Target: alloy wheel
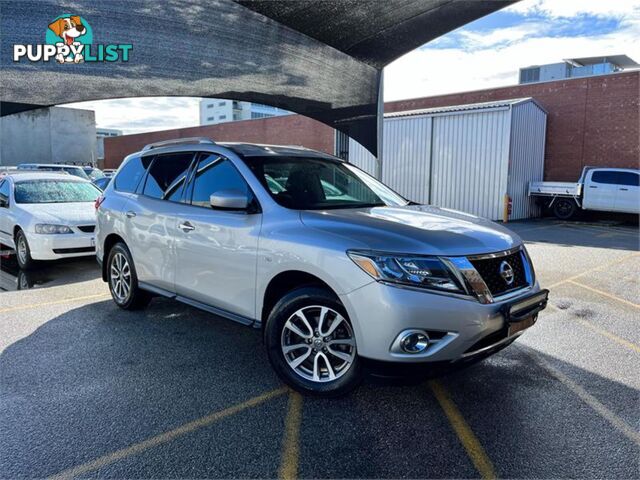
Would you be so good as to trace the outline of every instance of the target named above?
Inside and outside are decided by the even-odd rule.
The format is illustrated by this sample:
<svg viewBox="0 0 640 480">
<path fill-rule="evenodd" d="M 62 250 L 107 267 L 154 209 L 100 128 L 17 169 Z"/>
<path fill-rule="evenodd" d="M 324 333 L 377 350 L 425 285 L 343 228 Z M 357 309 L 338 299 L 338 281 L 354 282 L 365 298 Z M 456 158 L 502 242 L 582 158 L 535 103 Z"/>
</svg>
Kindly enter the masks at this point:
<svg viewBox="0 0 640 480">
<path fill-rule="evenodd" d="M 281 346 L 284 357 L 288 365 L 295 373 L 303 378 L 316 382 L 327 382 L 335 380 L 347 373 L 356 358 L 356 344 L 351 326 L 341 314 L 330 308 L 323 306 L 307 306 L 296 311 L 287 321 L 284 326 L 281 337 Z"/>
<path fill-rule="evenodd" d="M 17 253 L 21 264 L 23 265 L 27 263 L 28 259 L 28 251 L 26 241 L 23 235 L 19 235 L 17 247 Z"/>
<path fill-rule="evenodd" d="M 130 295 L 131 289 L 131 283 L 132 279 L 131 274 L 131 269 L 128 260 L 122 253 L 118 252 L 113 256 L 110 269 L 110 281 L 113 293 L 119 303 L 124 303 Z"/>
</svg>

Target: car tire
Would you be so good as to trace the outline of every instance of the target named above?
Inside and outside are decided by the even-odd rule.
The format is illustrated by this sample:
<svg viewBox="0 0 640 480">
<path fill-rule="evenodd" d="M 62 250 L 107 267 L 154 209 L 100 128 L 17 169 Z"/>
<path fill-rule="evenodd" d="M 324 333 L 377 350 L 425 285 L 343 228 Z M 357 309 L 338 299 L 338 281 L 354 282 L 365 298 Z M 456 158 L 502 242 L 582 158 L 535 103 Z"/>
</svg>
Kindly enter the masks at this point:
<svg viewBox="0 0 640 480">
<path fill-rule="evenodd" d="M 22 230 L 18 230 L 15 236 L 16 258 L 20 269 L 27 270 L 32 268 L 35 266 L 35 262 L 32 258 L 30 248 L 25 234 Z"/>
<path fill-rule="evenodd" d="M 286 384 L 303 394 L 325 397 L 338 397 L 348 393 L 358 386 L 364 377 L 362 361 L 358 356 L 353 329 L 345 309 L 337 297 L 326 289 L 315 287 L 302 287 L 292 291 L 279 300 L 270 313 L 264 328 L 264 339 L 270 363 L 276 372 Z"/>
<path fill-rule="evenodd" d="M 558 219 L 563 220 L 568 220 L 575 216 L 576 212 L 577 214 L 578 207 L 574 199 L 559 198 L 554 202 L 553 209 L 553 213 Z"/>
<path fill-rule="evenodd" d="M 117 306 L 125 310 L 136 310 L 141 309 L 147 306 L 152 298 L 150 293 L 144 291 L 139 288 L 136 271 L 130 251 L 124 243 L 120 242 L 113 246 L 109 253 L 107 263 L 107 278 L 110 291 L 113 299 Z"/>
</svg>

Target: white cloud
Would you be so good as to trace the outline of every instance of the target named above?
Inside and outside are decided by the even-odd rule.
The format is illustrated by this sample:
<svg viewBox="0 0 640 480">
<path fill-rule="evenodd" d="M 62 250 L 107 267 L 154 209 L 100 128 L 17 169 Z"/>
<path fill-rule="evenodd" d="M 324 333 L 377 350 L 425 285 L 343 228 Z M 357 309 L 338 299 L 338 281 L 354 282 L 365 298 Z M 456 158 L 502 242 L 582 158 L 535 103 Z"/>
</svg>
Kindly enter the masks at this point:
<svg viewBox="0 0 640 480">
<path fill-rule="evenodd" d="M 592 32 L 579 36 L 571 36 L 554 33 L 552 24 L 558 25 L 558 20 L 541 21 L 537 20 L 517 26 L 481 32 L 463 29 L 454 33 L 461 41 L 445 45 L 456 45 L 449 48 L 435 48 L 427 46 L 409 53 L 385 68 L 385 101 L 395 100 L 489 88 L 517 83 L 519 68 L 537 64 L 556 63 L 568 58 L 625 54 L 640 63 L 640 8 L 627 8 L 626 15 L 616 31 L 605 33 Z M 589 2 L 585 0 L 584 4 L 592 10 L 598 9 L 595 3 L 616 4 L 615 11 L 619 12 L 617 1 Z M 526 7 L 543 2 L 525 1 L 515 6 Z M 573 3 L 573 0 L 553 0 L 551 4 Z M 636 6 L 640 5 L 640 1 L 628 2 L 621 0 L 620 3 L 632 3 Z M 556 9 L 553 14 L 559 14 L 562 9 Z"/>
<path fill-rule="evenodd" d="M 603 17 L 623 18 L 631 15 L 634 10 L 640 10 L 640 3 L 636 0 L 524 0 L 504 9 L 509 11 L 526 15 L 535 14 L 541 14 L 553 18 L 568 18 L 580 15 L 589 15 Z"/>
<path fill-rule="evenodd" d="M 125 133 L 136 133 L 194 126 L 199 124 L 199 98 L 179 97 L 145 97 L 137 98 L 106 100 L 76 103 L 63 105 L 64 107 L 88 109 L 96 111 L 96 123 L 97 127 L 123 129 Z"/>
</svg>

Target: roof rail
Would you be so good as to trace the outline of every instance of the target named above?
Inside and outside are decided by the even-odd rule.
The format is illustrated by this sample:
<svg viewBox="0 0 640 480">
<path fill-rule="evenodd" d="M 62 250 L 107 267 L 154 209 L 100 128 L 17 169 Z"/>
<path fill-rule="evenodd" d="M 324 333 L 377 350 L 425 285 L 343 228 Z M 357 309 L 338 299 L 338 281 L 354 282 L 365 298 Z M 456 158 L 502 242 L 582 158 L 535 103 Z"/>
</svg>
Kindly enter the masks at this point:
<svg viewBox="0 0 640 480">
<path fill-rule="evenodd" d="M 152 150 L 151 149 L 164 147 L 176 145 L 189 144 L 210 144 L 215 145 L 215 143 L 212 139 L 205 137 L 189 137 L 185 138 L 181 138 L 168 140 L 157 142 L 152 143 L 145 146 L 142 151 Z"/>
</svg>

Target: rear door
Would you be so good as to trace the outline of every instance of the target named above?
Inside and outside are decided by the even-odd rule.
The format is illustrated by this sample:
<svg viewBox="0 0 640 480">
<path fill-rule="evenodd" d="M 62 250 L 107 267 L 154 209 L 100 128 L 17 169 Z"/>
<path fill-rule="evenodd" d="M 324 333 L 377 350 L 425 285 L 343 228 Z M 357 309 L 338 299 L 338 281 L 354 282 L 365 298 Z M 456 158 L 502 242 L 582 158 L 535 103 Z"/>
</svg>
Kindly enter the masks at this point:
<svg viewBox="0 0 640 480">
<path fill-rule="evenodd" d="M 224 190 L 240 190 L 252 196 L 249 186 L 231 161 L 217 154 L 203 153 L 198 157 L 185 197 L 185 203 L 176 206 L 177 224 L 174 232 L 176 240 L 177 260 L 175 283 L 176 292 L 185 297 L 241 316 L 238 321 L 255 318 L 255 291 L 258 241 L 262 216 L 257 210 L 235 211 L 213 209 L 209 202 L 211 194 Z"/>
<path fill-rule="evenodd" d="M 632 171 L 617 171 L 617 176 L 618 180 L 616 185 L 617 189 L 615 204 L 616 211 L 636 214 L 640 213 L 640 174 Z"/>
<path fill-rule="evenodd" d="M 157 155 L 153 157 L 143 157 L 142 161 L 148 169 L 136 193 L 126 204 L 125 211 L 127 226 L 127 242 L 132 254 L 139 281 L 170 291 L 174 291 L 175 259 L 175 241 L 176 205 L 181 201 L 184 187 L 189 169 L 194 156 L 194 152 Z"/>
<path fill-rule="evenodd" d="M 617 172 L 612 170 L 604 169 L 594 169 L 587 172 L 584 188 L 583 208 L 588 210 L 611 211 L 615 211 L 615 201 L 618 189 L 617 180 Z"/>
</svg>

